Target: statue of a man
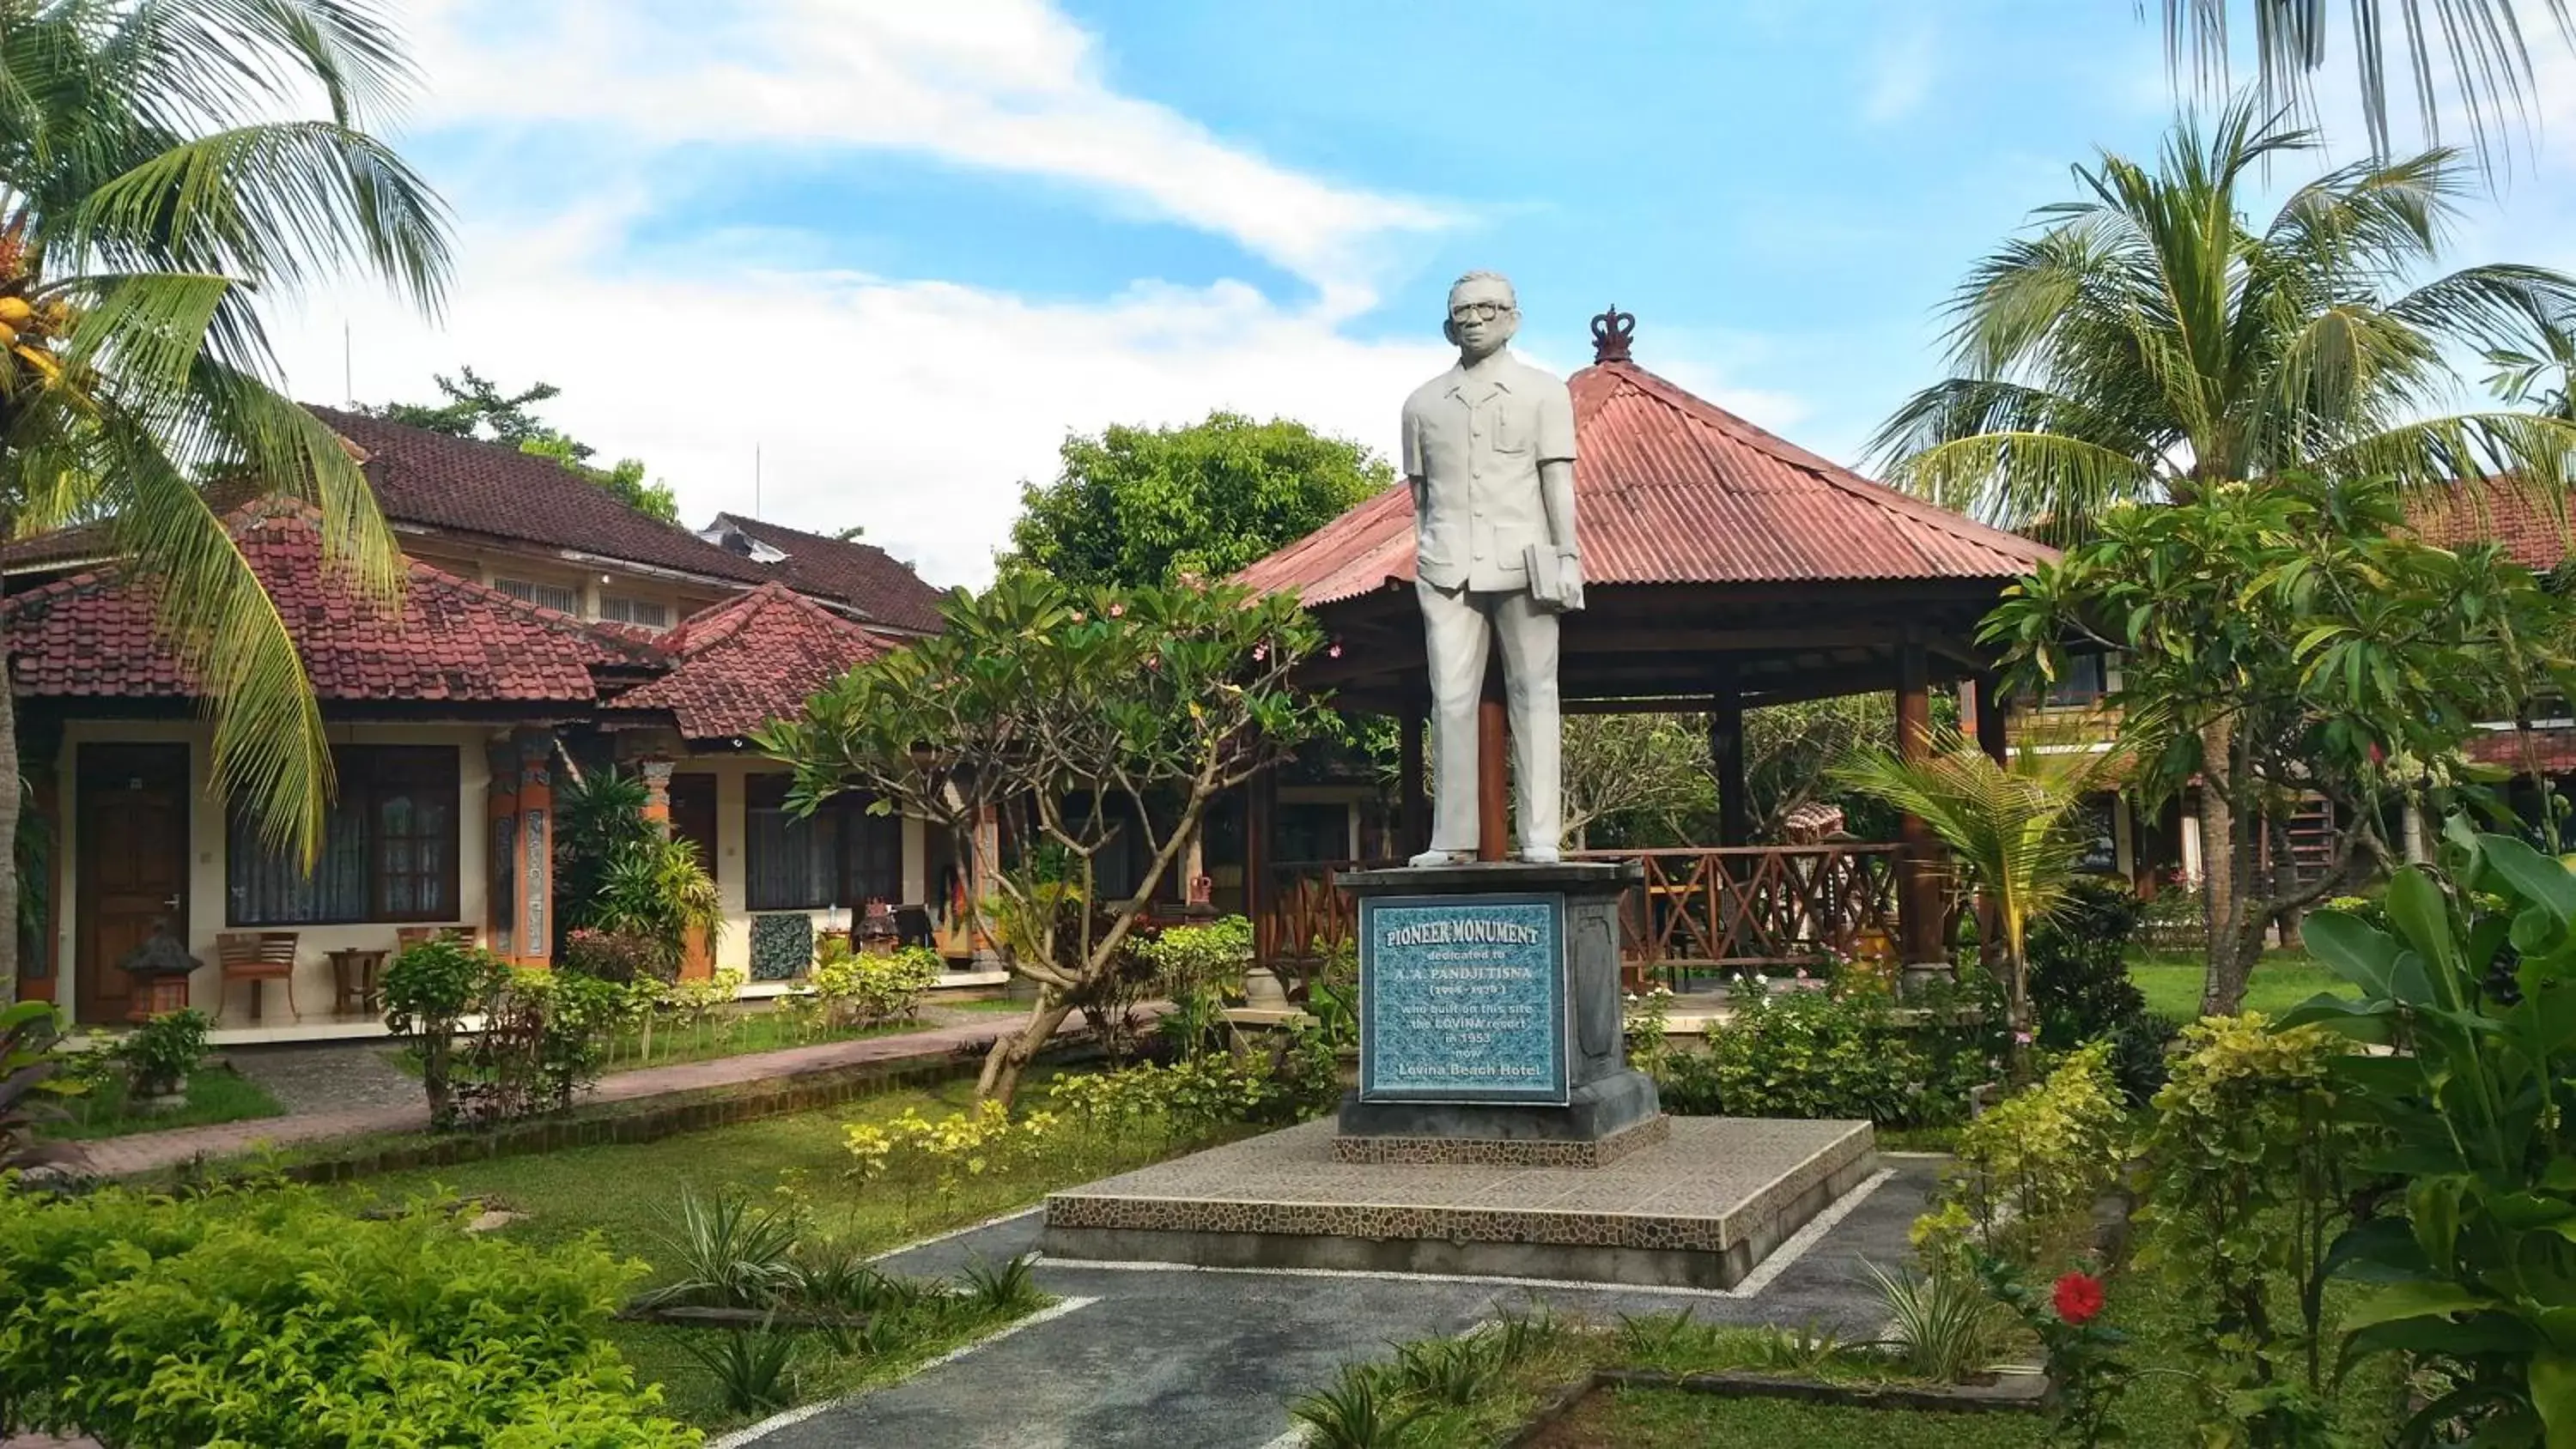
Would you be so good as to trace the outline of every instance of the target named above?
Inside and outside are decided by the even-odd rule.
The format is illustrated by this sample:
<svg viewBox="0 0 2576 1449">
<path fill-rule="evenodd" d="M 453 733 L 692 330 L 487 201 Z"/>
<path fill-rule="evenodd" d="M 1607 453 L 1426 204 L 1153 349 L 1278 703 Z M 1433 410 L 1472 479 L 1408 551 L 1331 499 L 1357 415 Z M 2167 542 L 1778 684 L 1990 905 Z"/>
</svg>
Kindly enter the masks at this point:
<svg viewBox="0 0 2576 1449">
<path fill-rule="evenodd" d="M 1519 322 L 1512 285 L 1498 274 L 1473 271 L 1451 287 L 1444 333 L 1461 351 L 1458 365 L 1414 391 L 1402 409 L 1402 458 L 1417 514 L 1417 592 L 1425 621 L 1436 789 L 1430 849 L 1412 859 L 1417 867 L 1474 860 L 1479 839 L 1477 711 L 1492 639 L 1500 640 L 1519 800 L 1519 859 L 1551 863 L 1559 859 L 1561 827 L 1558 613 L 1583 606 L 1573 483 L 1575 441 L 1571 397 L 1565 382 L 1520 362 L 1505 349 Z"/>
</svg>

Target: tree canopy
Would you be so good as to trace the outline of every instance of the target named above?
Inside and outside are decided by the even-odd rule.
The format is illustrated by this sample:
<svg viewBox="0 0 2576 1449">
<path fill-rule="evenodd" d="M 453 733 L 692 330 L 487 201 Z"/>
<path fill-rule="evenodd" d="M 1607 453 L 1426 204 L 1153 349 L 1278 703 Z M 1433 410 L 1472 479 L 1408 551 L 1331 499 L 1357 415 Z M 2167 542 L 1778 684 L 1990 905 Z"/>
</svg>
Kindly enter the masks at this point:
<svg viewBox="0 0 2576 1449">
<path fill-rule="evenodd" d="M 2576 610 L 2492 542 L 2445 550 L 2409 535 L 2398 491 L 2382 480 L 2329 481 L 2296 476 L 2213 488 L 2185 505 L 2120 507 L 2103 516 L 2099 534 L 2017 586 L 1984 625 L 1984 641 L 2005 650 L 2019 682 L 2034 686 L 2055 675 L 2072 645 L 2119 652 L 2120 686 L 2108 697 L 2137 790 L 2165 799 L 2198 781 L 2205 816 L 2224 816 L 2227 893 L 2213 892 L 2211 957 L 2204 1011 L 2232 1013 L 2265 930 L 2389 859 L 2380 831 L 2385 806 L 2428 788 L 2474 784 L 2463 750 L 2481 720 L 2528 719 L 2539 690 L 2571 688 Z M 2264 823 L 2304 796 L 2332 804 L 2333 837 L 2323 869 L 2304 874 L 2284 849 L 2264 854 Z"/>
<path fill-rule="evenodd" d="M 1069 435 L 1060 448 L 1060 473 L 1050 485 L 1022 484 L 1022 515 L 1013 525 L 1005 566 L 1040 569 L 1077 588 L 1161 586 L 1192 576 L 1219 580 L 1306 534 L 1396 481 L 1391 465 L 1359 443 L 1324 436 L 1293 420 L 1258 422 L 1238 414 L 1217 411 L 1199 423 L 1167 428 L 1112 426 L 1097 436 Z"/>
<path fill-rule="evenodd" d="M 1222 585 L 1078 591 L 1041 572 L 1007 572 L 982 594 L 954 591 L 943 607 L 943 631 L 860 665 L 810 698 L 801 719 L 774 722 L 755 742 L 796 771 L 792 802 L 803 809 L 846 789 L 944 826 L 964 843 L 986 818 L 999 819 L 1019 870 L 978 862 L 982 900 L 1013 969 L 1037 985 L 1041 1006 L 1024 1032 L 997 1040 L 981 1084 L 985 1094 L 1008 1099 L 1022 1070 L 1071 1008 L 1090 1002 L 1124 964 L 1140 912 L 1175 866 L 1213 799 L 1276 764 L 1325 725 L 1323 707 L 1286 684 L 1289 673 L 1323 643 L 1318 628 L 1291 600 Z M 1100 888 L 1102 854 L 1116 849 L 1144 862 L 1116 899 Z"/>
<path fill-rule="evenodd" d="M 513 393 L 481 376 L 470 365 L 460 367 L 457 377 L 434 373 L 432 381 L 446 399 L 439 403 L 391 402 L 357 407 L 361 413 L 448 436 L 504 443 L 527 453 L 550 457 L 614 495 L 631 508 L 663 522 L 678 522 L 677 497 L 667 481 L 646 481 L 647 466 L 638 458 L 624 458 L 605 470 L 588 463 L 598 450 L 543 422 L 532 409 L 560 395 L 561 389 L 542 380 Z"/>
</svg>

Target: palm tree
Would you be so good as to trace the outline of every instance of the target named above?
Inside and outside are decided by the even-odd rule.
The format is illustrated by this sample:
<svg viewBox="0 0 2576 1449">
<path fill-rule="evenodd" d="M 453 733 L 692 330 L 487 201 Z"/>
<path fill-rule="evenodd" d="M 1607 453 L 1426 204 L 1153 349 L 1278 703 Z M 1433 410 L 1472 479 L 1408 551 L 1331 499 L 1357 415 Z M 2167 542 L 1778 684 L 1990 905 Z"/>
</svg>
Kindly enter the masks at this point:
<svg viewBox="0 0 2576 1449">
<path fill-rule="evenodd" d="M 1934 735 L 1923 758 L 1907 759 L 1882 746 L 1856 751 L 1832 773 L 1841 784 L 1921 821 L 1948 846 L 1952 867 L 1984 893 L 1994 915 L 2006 977 L 2008 1017 L 2017 1037 L 2029 1031 L 2027 931 L 2063 903 L 2087 849 L 2078 810 L 2109 768 L 2111 755 L 2078 751 L 2056 753 L 2020 752 L 2000 763 L 1951 730 Z"/>
<path fill-rule="evenodd" d="M 2536 85 L 2526 39 L 2545 25 L 2565 40 L 2576 39 L 2565 0 L 2346 0 L 2357 87 L 2373 152 L 2390 153 L 2389 76 L 2393 67 L 2410 76 L 2420 125 L 2428 140 L 2440 137 L 2445 99 L 2468 126 L 2482 162 L 2492 156 L 2505 110 L 2526 121 Z M 2325 64 L 2333 20 L 2321 0 L 2245 0 L 2241 13 L 2253 30 L 2259 94 L 2269 104 L 2310 102 L 2312 78 Z M 2177 72 L 2188 66 L 2202 86 L 2231 84 L 2231 54 L 2241 7 L 2233 0 L 2161 0 L 2168 57 Z"/>
<path fill-rule="evenodd" d="M 1955 376 L 1913 395 L 1868 445 L 1891 479 L 1941 503 L 2011 526 L 2080 535 L 2098 512 L 2116 503 L 2189 497 L 2209 485 L 2302 469 L 2327 475 L 2376 474 L 2434 487 L 2498 468 L 2564 487 L 2576 424 L 2513 410 L 2435 414 L 2463 382 L 2445 349 L 2545 348 L 2552 322 L 2576 305 L 2576 280 L 2545 268 L 2507 264 L 2470 267 L 2409 286 L 2405 281 L 2438 260 L 2442 230 L 2467 179 L 2453 151 L 2340 167 L 2299 188 L 2259 231 L 2239 207 L 2239 188 L 2264 161 L 2312 148 L 2314 137 L 2239 101 L 2207 133 L 2187 118 L 2169 134 L 2155 170 L 2113 153 L 2074 173 L 2086 195 L 2035 212 L 2038 229 L 1981 260 L 1947 305 Z"/>
<path fill-rule="evenodd" d="M 444 211 L 424 183 L 363 125 L 412 83 L 395 35 L 368 0 L 0 0 L 0 525 L 12 537 L 78 519 L 104 520 L 137 577 L 156 579 L 166 633 L 214 716 L 214 783 L 254 810 L 273 840 L 312 853 L 331 789 L 330 758 L 314 693 L 282 620 L 203 492 L 205 482 L 245 476 L 318 505 L 327 555 L 363 589 L 387 599 L 399 588 L 399 556 L 356 463 L 326 427 L 284 397 L 254 302 L 347 266 L 369 268 L 418 305 L 435 309 L 448 272 Z M 20 803 L 12 701 L 0 687 L 0 841 L 13 839 Z M 0 871 L 0 923 L 14 919 L 15 869 Z M 16 932 L 0 930 L 0 978 L 15 974 Z M 283 121 L 317 97 L 325 114 Z"/>
<path fill-rule="evenodd" d="M 1951 351 L 1960 374 L 1918 393 L 1899 408 L 1869 445 L 1892 479 L 1949 506 L 2061 540 L 2084 535 L 2099 512 L 2121 502 L 2191 499 L 2212 486 L 2298 470 L 2435 487 L 2496 471 L 2513 471 L 2558 495 L 2567 487 L 2576 422 L 2521 410 L 2437 413 L 2463 382 L 2449 361 L 2454 352 L 2545 351 L 2555 319 L 2570 315 L 2576 280 L 2543 268 L 2498 263 L 2424 279 L 2467 174 L 2453 151 L 2340 167 L 2300 187 L 2259 230 L 2239 207 L 2239 187 L 2263 163 L 2311 148 L 2314 138 L 2240 100 L 2206 133 L 2187 118 L 2170 133 L 2154 170 L 2112 153 L 2074 172 L 2086 195 L 2038 211 L 2036 234 L 2014 239 L 1977 265 L 1949 303 Z M 2217 779 L 2202 796 L 2203 869 L 2214 912 L 2237 900 L 2231 853 L 2238 826 Z M 2207 761 L 2231 759 L 2227 722 L 2215 723 L 2203 741 Z"/>
</svg>

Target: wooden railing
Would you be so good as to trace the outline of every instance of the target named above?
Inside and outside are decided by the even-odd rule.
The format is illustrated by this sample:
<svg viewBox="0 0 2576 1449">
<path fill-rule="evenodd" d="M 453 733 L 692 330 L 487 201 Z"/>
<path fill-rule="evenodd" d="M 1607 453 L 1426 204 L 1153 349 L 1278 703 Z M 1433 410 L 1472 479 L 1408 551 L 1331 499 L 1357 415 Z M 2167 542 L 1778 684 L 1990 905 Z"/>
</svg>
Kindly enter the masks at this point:
<svg viewBox="0 0 2576 1449">
<path fill-rule="evenodd" d="M 1897 937 L 1896 863 L 1902 847 L 1892 844 L 1820 844 L 1764 847 L 1691 847 L 1621 852 L 1574 852 L 1573 858 L 1639 861 L 1645 880 L 1622 901 L 1623 956 L 1632 963 L 1651 967 L 1708 968 L 1787 966 L 1809 963 L 1828 949 L 1850 955 L 1866 936 Z"/>
<path fill-rule="evenodd" d="M 1571 852 L 1572 859 L 1639 862 L 1644 880 L 1622 900 L 1622 955 L 1629 964 L 1670 974 L 1681 970 L 1802 965 L 1829 949 L 1849 954 L 1872 934 L 1897 939 L 1897 844 L 1821 844 L 1761 847 L 1688 847 L 1652 850 Z M 1267 903 L 1255 919 L 1257 957 L 1293 982 L 1354 940 L 1355 906 L 1337 884 L 1343 870 L 1391 866 L 1393 861 L 1317 861 L 1272 866 Z"/>
</svg>

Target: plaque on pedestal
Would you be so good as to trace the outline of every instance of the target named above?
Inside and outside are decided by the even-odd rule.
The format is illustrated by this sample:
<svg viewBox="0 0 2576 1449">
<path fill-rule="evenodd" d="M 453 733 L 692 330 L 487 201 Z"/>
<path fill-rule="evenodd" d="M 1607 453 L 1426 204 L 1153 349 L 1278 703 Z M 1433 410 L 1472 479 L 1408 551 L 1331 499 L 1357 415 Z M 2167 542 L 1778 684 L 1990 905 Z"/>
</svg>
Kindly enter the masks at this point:
<svg viewBox="0 0 2576 1449">
<path fill-rule="evenodd" d="M 1652 1080 L 1625 1065 L 1617 903 L 1638 872 L 1633 865 L 1580 862 L 1559 864 L 1494 864 L 1352 872 L 1340 881 L 1360 902 L 1361 1086 L 1343 1102 L 1335 1151 L 1341 1161 L 1502 1162 L 1571 1166 L 1600 1164 L 1661 1139 L 1666 1127 Z"/>
<path fill-rule="evenodd" d="M 1362 898 L 1359 902 L 1361 1101 L 1380 1102 L 1566 1104 L 1570 1085 L 1564 942 L 1565 901 L 1561 893 L 1481 896 L 1446 894 Z"/>
</svg>

